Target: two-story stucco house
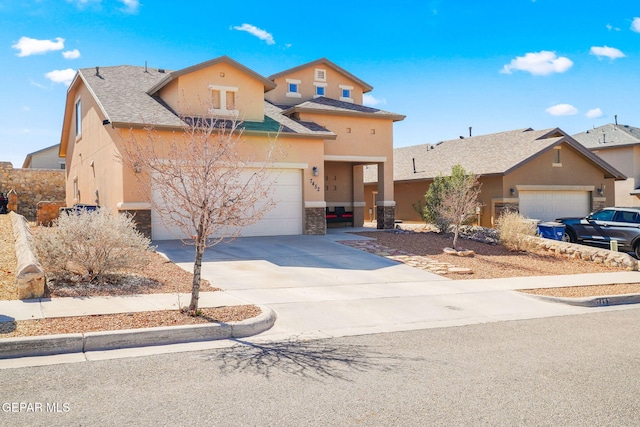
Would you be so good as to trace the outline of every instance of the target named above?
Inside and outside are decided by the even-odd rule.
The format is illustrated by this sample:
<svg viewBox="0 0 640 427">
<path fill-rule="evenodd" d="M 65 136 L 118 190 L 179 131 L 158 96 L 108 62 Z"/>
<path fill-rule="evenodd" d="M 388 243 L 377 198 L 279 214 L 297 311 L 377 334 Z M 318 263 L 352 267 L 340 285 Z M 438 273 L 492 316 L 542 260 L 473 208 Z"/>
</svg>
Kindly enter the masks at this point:
<svg viewBox="0 0 640 427">
<path fill-rule="evenodd" d="M 573 135 L 574 138 L 594 153 L 621 171 L 628 179 L 615 181 L 615 203 L 619 206 L 640 206 L 640 128 L 622 124 L 616 122 L 604 125 Z"/>
<path fill-rule="evenodd" d="M 272 167 L 277 177 L 273 198 L 278 205 L 256 224 L 243 231 L 243 236 L 310 234 L 326 234 L 326 208 L 342 207 L 353 213 L 353 226 L 363 225 L 365 205 L 363 170 L 364 165 L 376 165 L 378 170 L 377 203 L 380 228 L 393 228 L 395 213 L 393 189 L 393 123 L 405 118 L 401 115 L 363 106 L 363 94 L 371 90 L 371 86 L 327 59 L 321 59 L 266 77 L 225 56 L 176 71 L 134 66 L 120 66 L 80 69 L 68 90 L 59 154 L 67 160 L 67 203 L 97 204 L 114 212 L 133 212 L 139 227 L 154 239 L 172 239 L 176 230 L 168 230 L 154 211 L 151 201 L 144 198 L 134 171 L 117 160 L 132 134 L 143 137 L 145 127 L 153 126 L 160 137 L 170 138 L 173 133 L 183 131 L 183 116 L 205 116 L 211 104 L 219 118 L 238 116 L 242 117 L 243 136 L 250 146 L 263 147 L 276 135 L 287 147 L 287 156 Z M 201 100 L 207 101 L 206 111 Z"/>
</svg>

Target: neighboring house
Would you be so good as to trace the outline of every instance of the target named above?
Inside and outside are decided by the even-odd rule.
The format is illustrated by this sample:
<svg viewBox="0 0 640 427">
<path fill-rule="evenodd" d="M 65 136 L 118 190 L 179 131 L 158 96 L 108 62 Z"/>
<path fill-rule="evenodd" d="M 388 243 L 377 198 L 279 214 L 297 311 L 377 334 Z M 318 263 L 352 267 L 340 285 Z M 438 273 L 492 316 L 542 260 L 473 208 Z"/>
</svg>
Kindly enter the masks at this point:
<svg viewBox="0 0 640 427">
<path fill-rule="evenodd" d="M 395 194 L 397 206 L 396 217 L 401 220 L 417 221 L 421 219 L 416 209 L 424 205 L 424 196 L 434 178 L 440 175 L 450 175 L 452 166 L 459 164 L 469 173 L 478 174 L 481 185 L 479 221 L 482 226 L 492 227 L 504 208 L 516 208 L 525 217 L 547 221 L 563 216 L 582 216 L 597 208 L 614 205 L 613 181 L 627 178 L 623 174 L 591 152 L 562 130 L 557 128 L 542 130 L 523 129 L 446 141 L 433 145 L 428 144 L 394 149 L 394 168 Z M 375 166 L 365 168 L 366 189 L 369 201 L 373 199 L 376 188 L 371 183 L 375 182 Z"/>
<path fill-rule="evenodd" d="M 279 139 L 286 145 L 287 157 L 278 161 L 272 172 L 278 176 L 273 196 L 278 205 L 256 224 L 243 231 L 243 235 L 326 234 L 325 208 L 342 207 L 354 214 L 353 226 L 360 226 L 364 220 L 364 201 L 363 166 L 370 164 L 380 166 L 379 183 L 381 227 L 394 227 L 392 126 L 395 121 L 402 120 L 404 116 L 362 106 L 363 94 L 371 90 L 371 86 L 326 59 L 321 59 L 265 78 L 228 57 L 224 56 L 177 71 L 131 66 L 99 67 L 79 70 L 68 90 L 59 154 L 67 159 L 67 204 L 79 203 L 98 204 L 113 211 L 135 212 L 138 227 L 154 239 L 175 239 L 176 230 L 167 229 L 153 209 L 150 201 L 143 198 L 134 171 L 124 166 L 116 159 L 132 134 L 143 140 L 146 126 L 153 125 L 160 137 L 170 138 L 172 133 L 182 131 L 184 123 L 181 117 L 207 115 L 208 106 L 203 106 L 199 100 L 212 102 L 216 115 L 222 118 L 241 115 L 245 141 L 259 152 L 281 128 Z"/>
<path fill-rule="evenodd" d="M 65 159 L 59 156 L 59 151 L 60 143 L 52 146 L 45 148 L 27 155 L 23 164 L 22 168 L 45 169 L 65 169 Z"/>
<path fill-rule="evenodd" d="M 573 135 L 573 138 L 626 175 L 628 179 L 615 182 L 615 203 L 619 206 L 640 206 L 640 128 L 625 125 L 621 125 L 615 124 L 608 124 L 580 133 Z"/>
</svg>

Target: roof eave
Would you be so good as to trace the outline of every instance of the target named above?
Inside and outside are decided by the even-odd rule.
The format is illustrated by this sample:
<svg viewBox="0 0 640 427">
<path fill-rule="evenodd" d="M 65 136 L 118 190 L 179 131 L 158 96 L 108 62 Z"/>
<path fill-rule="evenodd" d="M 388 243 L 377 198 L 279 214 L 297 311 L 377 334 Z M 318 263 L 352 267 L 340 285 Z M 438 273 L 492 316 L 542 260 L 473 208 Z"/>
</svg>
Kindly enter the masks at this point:
<svg viewBox="0 0 640 427">
<path fill-rule="evenodd" d="M 395 122 L 404 120 L 406 117 L 405 115 L 390 113 L 370 113 L 348 110 L 339 110 L 323 109 L 307 108 L 298 106 L 294 106 L 286 110 L 283 110 L 281 114 L 288 115 L 295 113 L 327 114 L 331 115 L 348 116 L 356 116 L 374 118 L 385 118 L 393 120 Z"/>
</svg>

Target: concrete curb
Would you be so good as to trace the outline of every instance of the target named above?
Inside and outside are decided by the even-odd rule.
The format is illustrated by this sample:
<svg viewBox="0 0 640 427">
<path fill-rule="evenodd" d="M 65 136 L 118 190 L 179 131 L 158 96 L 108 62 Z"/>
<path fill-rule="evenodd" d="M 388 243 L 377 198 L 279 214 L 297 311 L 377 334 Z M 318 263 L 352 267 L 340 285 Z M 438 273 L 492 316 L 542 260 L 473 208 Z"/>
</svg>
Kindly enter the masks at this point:
<svg viewBox="0 0 640 427">
<path fill-rule="evenodd" d="M 640 294 L 605 295 L 607 296 L 575 298 L 557 297 L 540 295 L 528 294 L 544 301 L 559 303 L 576 306 L 587 307 L 598 307 L 618 305 L 633 304 L 640 303 Z"/>
<path fill-rule="evenodd" d="M 23 337 L 0 339 L 0 359 L 4 359 L 72 353 L 78 353 L 150 346 L 156 346 L 203 341 L 209 341 L 245 337 L 255 335 L 270 329 L 274 325 L 276 318 L 276 314 L 271 308 L 264 306 L 258 306 L 263 310 L 261 314 L 253 318 L 238 322 L 174 326 L 110 331 L 41 336 L 37 337 Z"/>
</svg>

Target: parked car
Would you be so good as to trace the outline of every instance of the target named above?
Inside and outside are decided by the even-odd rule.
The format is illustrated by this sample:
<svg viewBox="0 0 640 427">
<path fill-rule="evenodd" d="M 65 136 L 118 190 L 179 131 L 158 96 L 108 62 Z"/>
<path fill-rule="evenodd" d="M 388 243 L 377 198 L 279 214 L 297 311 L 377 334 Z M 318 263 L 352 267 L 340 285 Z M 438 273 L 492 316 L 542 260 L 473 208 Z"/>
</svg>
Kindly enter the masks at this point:
<svg viewBox="0 0 640 427">
<path fill-rule="evenodd" d="M 640 208 L 626 207 L 609 207 L 597 211 L 583 218 L 560 218 L 555 221 L 565 224 L 564 241 L 590 244 L 609 248 L 611 241 L 617 241 L 618 249 L 625 252 L 633 251 L 636 257 L 640 259 Z"/>
<path fill-rule="evenodd" d="M 99 206 L 95 205 L 81 204 L 75 204 L 71 207 L 63 207 L 58 210 L 60 214 L 64 213 L 69 214 L 79 214 L 84 211 L 94 211 L 99 209 Z"/>
</svg>

